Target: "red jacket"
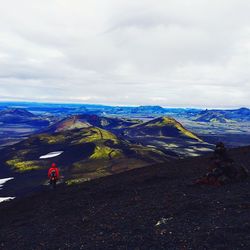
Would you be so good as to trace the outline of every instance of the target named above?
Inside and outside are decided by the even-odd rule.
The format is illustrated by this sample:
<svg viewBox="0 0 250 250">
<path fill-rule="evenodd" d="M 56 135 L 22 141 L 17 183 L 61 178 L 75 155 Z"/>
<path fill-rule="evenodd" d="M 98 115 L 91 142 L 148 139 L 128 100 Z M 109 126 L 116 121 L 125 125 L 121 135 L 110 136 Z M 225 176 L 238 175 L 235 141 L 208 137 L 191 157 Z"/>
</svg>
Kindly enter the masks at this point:
<svg viewBox="0 0 250 250">
<path fill-rule="evenodd" d="M 56 179 L 59 179 L 60 175 L 59 174 L 59 169 L 56 167 L 51 167 L 48 171 L 48 176 L 49 180 L 51 177 L 51 173 L 54 169 L 56 172 Z"/>
</svg>

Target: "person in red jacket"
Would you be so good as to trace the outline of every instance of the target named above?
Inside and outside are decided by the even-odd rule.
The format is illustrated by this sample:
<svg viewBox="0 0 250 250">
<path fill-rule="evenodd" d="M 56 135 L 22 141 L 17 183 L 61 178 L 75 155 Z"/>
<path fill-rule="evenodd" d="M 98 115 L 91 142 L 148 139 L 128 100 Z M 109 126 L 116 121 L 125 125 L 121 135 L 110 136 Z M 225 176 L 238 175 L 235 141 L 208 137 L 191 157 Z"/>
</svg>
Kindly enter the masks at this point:
<svg viewBox="0 0 250 250">
<path fill-rule="evenodd" d="M 48 171 L 48 177 L 51 185 L 55 188 L 56 184 L 56 183 L 59 179 L 60 177 L 59 170 L 56 165 L 57 164 L 53 163 L 52 164 L 49 170 Z"/>
</svg>

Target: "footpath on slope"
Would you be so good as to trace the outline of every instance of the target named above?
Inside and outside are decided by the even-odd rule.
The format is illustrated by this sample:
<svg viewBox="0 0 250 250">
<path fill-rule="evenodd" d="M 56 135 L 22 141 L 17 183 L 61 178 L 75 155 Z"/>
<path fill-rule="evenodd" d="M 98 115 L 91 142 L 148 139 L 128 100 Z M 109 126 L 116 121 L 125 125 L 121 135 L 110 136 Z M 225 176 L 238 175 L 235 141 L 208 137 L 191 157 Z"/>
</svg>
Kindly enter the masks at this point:
<svg viewBox="0 0 250 250">
<path fill-rule="evenodd" d="M 210 163 L 209 157 L 198 157 L 160 164 L 98 179 L 81 185 L 69 187 L 62 186 L 54 191 L 46 191 L 18 200 L 14 200 L 0 205 L 0 249 L 248 249 L 250 242 L 250 224 L 249 220 L 250 204 L 250 184 L 249 180 L 220 187 L 201 186 L 187 187 L 187 183 L 205 173 Z M 250 147 L 236 149 L 230 152 L 235 160 L 240 160 L 249 170 L 250 162 Z"/>
</svg>

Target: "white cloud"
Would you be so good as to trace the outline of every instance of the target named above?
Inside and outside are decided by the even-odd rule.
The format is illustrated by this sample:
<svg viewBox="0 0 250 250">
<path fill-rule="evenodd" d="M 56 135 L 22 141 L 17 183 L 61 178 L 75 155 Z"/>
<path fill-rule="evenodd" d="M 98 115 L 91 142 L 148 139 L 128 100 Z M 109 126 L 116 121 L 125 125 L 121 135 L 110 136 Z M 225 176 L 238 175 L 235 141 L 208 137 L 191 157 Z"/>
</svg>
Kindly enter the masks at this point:
<svg viewBox="0 0 250 250">
<path fill-rule="evenodd" d="M 61 101 L 137 105 L 146 104 L 170 106 L 236 107 L 241 106 L 250 106 L 250 100 L 248 92 L 250 85 L 250 18 L 249 14 L 250 2 L 242 0 L 160 0 L 156 2 L 152 0 L 133 1 L 111 0 L 49 0 L 25 1 L 11 0 L 1 2 L 0 17 L 0 100 L 26 100 Z"/>
</svg>

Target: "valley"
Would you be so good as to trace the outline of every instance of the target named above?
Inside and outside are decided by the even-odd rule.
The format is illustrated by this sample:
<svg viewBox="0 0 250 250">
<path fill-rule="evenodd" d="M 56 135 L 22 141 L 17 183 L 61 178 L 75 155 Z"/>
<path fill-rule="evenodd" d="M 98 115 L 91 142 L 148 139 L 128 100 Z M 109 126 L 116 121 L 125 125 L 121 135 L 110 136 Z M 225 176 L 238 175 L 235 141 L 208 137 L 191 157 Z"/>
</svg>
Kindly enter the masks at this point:
<svg viewBox="0 0 250 250">
<path fill-rule="evenodd" d="M 5 187 L 0 191 L 0 195 L 17 196 L 27 193 L 32 190 L 42 189 L 47 185 L 46 172 L 51 163 L 55 162 L 59 165 L 64 182 L 68 185 L 73 185 L 137 168 L 143 167 L 158 163 L 168 162 L 173 160 L 199 156 L 212 152 L 215 143 L 219 141 L 225 142 L 227 147 L 247 146 L 250 138 L 249 122 L 247 117 L 242 118 L 239 114 L 248 112 L 247 109 L 236 111 L 228 111 L 230 115 L 225 111 L 218 111 L 220 117 L 223 115 L 228 118 L 213 120 L 217 111 L 213 111 L 211 116 L 211 111 L 191 109 L 169 109 L 156 106 L 128 107 L 113 107 L 97 105 L 67 105 L 45 104 L 41 105 L 23 103 L 18 106 L 14 105 L 9 106 L 5 103 L 0 110 L 0 135 L 1 151 L 0 158 L 1 166 L 0 177 L 5 178 L 14 176 L 15 178 L 12 182 L 6 183 Z"/>
</svg>

